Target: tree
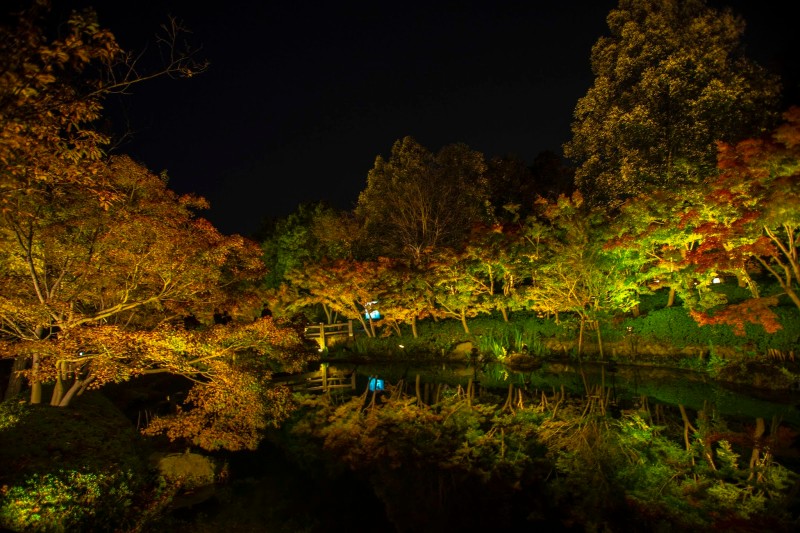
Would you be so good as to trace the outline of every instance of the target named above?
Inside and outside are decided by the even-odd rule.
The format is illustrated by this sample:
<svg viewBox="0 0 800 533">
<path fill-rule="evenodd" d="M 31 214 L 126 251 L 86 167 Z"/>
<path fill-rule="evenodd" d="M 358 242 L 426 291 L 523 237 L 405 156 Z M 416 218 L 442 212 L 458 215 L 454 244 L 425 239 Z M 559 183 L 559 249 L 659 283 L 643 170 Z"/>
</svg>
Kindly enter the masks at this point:
<svg viewBox="0 0 800 533">
<path fill-rule="evenodd" d="M 621 207 L 610 228 L 611 235 L 604 247 L 607 253 L 614 255 L 621 264 L 625 264 L 632 283 L 643 293 L 666 288 L 669 292 L 667 307 L 674 305 L 676 295 L 680 293 L 684 299 L 694 307 L 710 307 L 721 303 L 721 295 L 705 290 L 709 284 L 704 281 L 700 288 L 702 298 L 697 297 L 696 272 L 687 259 L 690 253 L 702 242 L 703 236 L 700 232 L 694 216 L 697 200 L 702 195 L 700 187 L 687 185 L 669 190 L 655 190 L 627 200 Z"/>
<path fill-rule="evenodd" d="M 374 273 L 376 285 L 380 288 L 378 307 L 382 316 L 381 322 L 386 325 L 398 336 L 402 336 L 401 324 L 409 324 L 413 338 L 418 338 L 418 320 L 435 315 L 435 307 L 433 291 L 429 282 L 430 273 L 429 269 L 415 268 L 411 267 L 402 262 L 386 260 L 387 268 L 378 270 Z"/>
<path fill-rule="evenodd" d="M 29 377 L 33 386 L 32 402 L 38 403 L 42 382 L 48 382 L 48 376 L 38 374 L 48 353 L 54 354 L 77 391 L 96 378 L 92 363 L 86 366 L 58 348 L 41 352 L 35 347 L 55 343 L 77 329 L 109 324 L 147 331 L 162 324 L 180 322 L 187 314 L 207 319 L 216 307 L 243 311 L 250 320 L 253 310 L 244 308 L 255 303 L 247 284 L 264 275 L 257 245 L 238 236 L 223 236 L 205 220 L 194 216 L 193 209 L 206 206 L 204 199 L 172 193 L 162 178 L 153 174 L 125 156 L 112 157 L 92 185 L 109 203 L 100 205 L 83 187 L 51 185 L 24 195 L 25 208 L 18 211 L 6 210 L 0 220 L 0 249 L 4 250 L 0 271 L 3 287 L 0 291 L 0 334 L 8 343 L 5 354 L 34 360 Z M 50 403 L 68 405 L 69 394 L 57 385 Z"/>
<path fill-rule="evenodd" d="M 495 308 L 492 298 L 493 286 L 493 279 L 487 276 L 482 264 L 471 260 L 467 252 L 458 252 L 449 248 L 445 248 L 438 251 L 427 267 L 428 275 L 436 303 L 438 314 L 445 317 L 455 318 L 459 320 L 465 333 L 470 334 L 467 318 L 475 317 L 480 313 L 485 313 Z"/>
<path fill-rule="evenodd" d="M 388 161 L 379 155 L 368 175 L 366 188 L 360 193 L 356 213 L 363 221 L 367 232 L 376 244 L 378 253 L 419 263 L 429 253 L 441 246 L 460 246 L 474 223 L 485 218 L 487 211 L 488 192 L 484 175 L 486 168 L 483 155 L 462 144 L 447 145 L 434 155 L 409 136 L 394 143 Z"/>
<path fill-rule="evenodd" d="M 300 205 L 295 212 L 278 221 L 262 243 L 265 263 L 268 269 L 265 284 L 267 288 L 277 289 L 285 280 L 286 273 L 294 269 L 301 268 L 307 263 L 324 259 L 338 259 L 351 258 L 357 245 L 358 235 L 358 226 L 350 214 L 338 211 L 321 203 Z"/>
<path fill-rule="evenodd" d="M 600 39 L 593 47 L 591 56 L 594 84 L 576 106 L 572 128 L 573 137 L 564 147 L 565 155 L 577 163 L 576 183 L 590 203 L 616 202 L 650 188 L 666 188 L 688 183 L 698 183 L 715 172 L 717 141 L 733 142 L 747 137 L 760 135 L 774 125 L 780 90 L 778 81 L 745 56 L 740 41 L 745 26 L 744 21 L 727 9 L 720 11 L 707 6 L 705 0 L 620 0 L 618 8 L 610 12 L 607 19 L 611 35 Z"/>
<path fill-rule="evenodd" d="M 0 25 L 0 62 L 3 66 L 0 80 L 0 209 L 20 211 L 28 206 L 18 202 L 21 192 L 40 189 L 50 184 L 76 185 L 102 203 L 108 202 L 104 189 L 94 185 L 109 138 L 90 126 L 101 116 L 103 99 L 111 94 L 127 92 L 134 84 L 160 76 L 187 77 L 203 71 L 206 65 L 193 61 L 191 52 L 183 53 L 173 46 L 182 28 L 172 19 L 160 42 L 167 43 L 170 61 L 159 70 L 142 73 L 136 61 L 141 57 L 120 49 L 112 33 L 98 24 L 96 14 L 91 10 L 73 12 L 65 24 L 59 25 L 59 34 L 51 37 L 45 29 L 48 23 L 49 1 L 35 1 L 28 10 L 12 14 L 13 25 Z"/>
<path fill-rule="evenodd" d="M 599 209 L 587 207 L 580 193 L 576 191 L 571 197 L 561 196 L 554 203 L 541 198 L 537 203 L 538 213 L 527 221 L 525 231 L 533 249 L 529 252 L 531 275 L 526 294 L 534 310 L 550 314 L 566 312 L 577 314 L 580 323 L 578 351 L 582 349 L 584 329 L 587 324 L 596 327 L 601 355 L 602 345 L 598 319 L 612 311 L 628 311 L 636 305 L 635 289 L 623 271 L 624 267 L 612 255 L 603 253 L 602 247 L 607 219 Z"/>
<path fill-rule="evenodd" d="M 359 321 L 368 336 L 376 336 L 375 327 L 371 316 L 365 317 L 365 304 L 379 299 L 383 290 L 379 282 L 383 276 L 382 272 L 390 267 L 390 261 L 383 259 L 376 261 L 341 260 L 324 260 L 308 264 L 305 268 L 293 270 L 287 273 L 287 281 L 297 290 L 292 295 L 292 309 L 298 309 L 304 306 L 320 304 L 331 311 L 347 318 Z"/>
<path fill-rule="evenodd" d="M 270 362 L 292 368 L 309 355 L 297 333 L 267 320 L 252 323 L 253 308 L 263 300 L 253 288 L 264 273 L 258 245 L 237 235 L 223 236 L 207 221 L 196 216 L 196 210 L 209 207 L 204 199 L 189 195 L 181 196 L 168 189 L 165 174 L 159 177 L 126 156 L 106 157 L 107 138 L 91 126 L 101 114 L 103 97 L 158 75 L 192 75 L 193 63 L 171 46 L 173 61 L 158 73 L 139 75 L 133 57 L 119 49 L 112 34 L 98 25 L 93 11 L 73 13 L 60 35 L 50 39 L 38 16 L 47 14 L 48 2 L 38 2 L 29 10 L 17 15 L 15 27 L 0 27 L 0 56 L 4 70 L 0 76 L 0 327 L 0 355 L 16 359 L 11 395 L 20 389 L 22 376 L 31 384 L 31 403 L 41 402 L 43 384 L 52 384 L 51 405 L 66 406 L 83 391 L 149 373 L 166 372 L 184 377 L 194 384 L 184 416 L 175 419 L 178 426 L 191 414 L 195 422 L 170 434 L 194 437 L 197 444 L 208 447 L 254 447 L 252 436 L 272 417 L 280 422 L 287 404 L 278 388 L 268 386 Z M 188 315 L 209 321 L 214 309 L 224 309 L 242 321 L 204 332 L 187 332 L 176 328 Z M 241 399 L 250 406 L 250 417 L 234 400 Z M 221 439 L 220 433 L 235 430 L 242 435 Z"/>
<path fill-rule="evenodd" d="M 754 260 L 777 281 L 784 292 L 796 306 L 800 308 L 800 109 L 794 107 L 784 114 L 785 121 L 769 137 L 745 140 L 733 145 L 721 143 L 719 147 L 719 176 L 709 181 L 707 191 L 693 214 L 705 237 L 703 242 L 688 258 L 702 270 L 744 271 L 747 261 Z"/>
</svg>

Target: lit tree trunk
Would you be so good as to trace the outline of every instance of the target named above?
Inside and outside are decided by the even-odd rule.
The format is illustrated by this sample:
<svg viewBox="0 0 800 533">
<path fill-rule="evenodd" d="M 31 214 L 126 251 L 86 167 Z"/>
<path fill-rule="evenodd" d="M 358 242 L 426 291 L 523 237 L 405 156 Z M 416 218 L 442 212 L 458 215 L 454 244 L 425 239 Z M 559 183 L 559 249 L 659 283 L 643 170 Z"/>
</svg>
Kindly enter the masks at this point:
<svg viewBox="0 0 800 533">
<path fill-rule="evenodd" d="M 64 380 L 66 376 L 65 368 L 66 362 L 60 362 L 58 371 L 57 376 L 56 383 L 53 390 L 50 403 L 53 406 L 59 406 L 64 394 Z"/>
<path fill-rule="evenodd" d="M 361 314 L 357 315 L 359 321 L 361 324 L 365 332 L 368 337 L 374 337 L 374 331 L 372 331 L 370 327 L 369 327 Z"/>
<path fill-rule="evenodd" d="M 763 417 L 758 417 L 756 420 L 756 427 L 753 436 L 754 446 L 752 450 L 749 466 L 751 472 L 748 478 L 748 481 L 754 477 L 759 458 L 760 458 L 761 446 L 761 440 L 765 432 L 765 423 Z"/>
<path fill-rule="evenodd" d="M 505 306 L 501 306 L 500 309 L 504 322 L 508 322 L 509 321 L 508 314 L 507 310 Z"/>
<path fill-rule="evenodd" d="M 600 324 L 599 321 L 594 321 L 595 323 L 597 335 L 598 346 L 600 358 L 601 362 L 603 359 L 604 354 L 603 351 L 603 345 L 600 328 Z"/>
<path fill-rule="evenodd" d="M 63 397 L 58 406 L 61 407 L 67 407 L 75 395 L 80 396 L 84 392 L 89 384 L 95 379 L 94 376 L 89 376 L 83 379 L 76 379 L 74 383 Z"/>
<path fill-rule="evenodd" d="M 418 338 L 417 325 L 417 319 L 416 315 L 411 317 L 411 322 L 412 334 L 414 338 Z"/>
<path fill-rule="evenodd" d="M 760 256 L 756 256 L 756 258 L 772 275 L 778 282 L 781 287 L 796 306 L 800 309 L 800 296 L 795 291 L 793 287 L 792 270 L 797 271 L 797 267 L 779 263 L 783 270 L 784 275 L 782 277 L 780 274 L 772 265 L 768 263 Z"/>
<path fill-rule="evenodd" d="M 42 397 L 42 384 L 38 381 L 37 374 L 40 363 L 40 357 L 38 354 L 34 354 L 32 358 L 32 374 L 30 404 L 40 404 Z"/>
<path fill-rule="evenodd" d="M 470 333 L 466 318 L 466 308 L 462 308 L 460 313 L 462 326 L 466 334 Z"/>
<path fill-rule="evenodd" d="M 675 300 L 676 292 L 674 287 L 670 286 L 669 291 L 668 301 L 666 305 L 666 307 L 672 307 L 674 304 Z"/>
</svg>

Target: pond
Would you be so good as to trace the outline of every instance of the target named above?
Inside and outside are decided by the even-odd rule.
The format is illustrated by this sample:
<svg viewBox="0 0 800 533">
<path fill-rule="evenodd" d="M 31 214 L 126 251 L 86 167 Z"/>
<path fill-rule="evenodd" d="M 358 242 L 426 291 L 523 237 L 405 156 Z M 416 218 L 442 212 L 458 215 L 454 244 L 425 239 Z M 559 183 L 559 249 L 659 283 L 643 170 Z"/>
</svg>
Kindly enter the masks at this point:
<svg viewBox="0 0 800 533">
<path fill-rule="evenodd" d="M 497 392 L 507 389 L 510 384 L 530 392 L 541 391 L 548 393 L 563 388 L 569 394 L 583 394 L 587 386 L 591 389 L 603 385 L 609 389 L 614 403 L 625 405 L 641 402 L 644 397 L 651 401 L 674 406 L 680 405 L 698 411 L 712 406 L 719 415 L 726 417 L 754 419 L 760 417 L 769 420 L 776 418 L 795 427 L 800 427 L 800 390 L 788 390 L 772 391 L 717 381 L 705 373 L 678 368 L 587 362 L 580 364 L 573 362 L 545 362 L 541 367 L 533 370 L 515 370 L 500 363 L 473 366 L 468 364 L 339 364 L 331 363 L 332 368 L 345 372 L 357 371 L 357 386 L 362 393 L 371 377 L 378 377 L 390 384 L 401 382 L 414 386 L 418 374 L 423 384 L 467 387 L 471 378 L 478 385 Z"/>
<path fill-rule="evenodd" d="M 389 459 L 362 457 L 370 466 L 348 463 L 343 456 L 351 453 L 351 444 L 330 452 L 303 450 L 303 440 L 281 442 L 281 435 L 271 438 L 255 453 L 236 453 L 231 459 L 231 482 L 224 495 L 190 512 L 209 527 L 251 531 L 435 531 L 485 529 L 496 531 L 546 530 L 551 531 L 580 531 L 604 525 L 615 530 L 644 530 L 683 531 L 689 519 L 675 526 L 683 513 L 693 518 L 698 529 L 718 527 L 723 522 L 701 522 L 714 514 L 734 516 L 737 507 L 756 500 L 745 477 L 752 469 L 751 444 L 732 441 L 742 457 L 740 474 L 723 472 L 724 454 L 715 459 L 720 472 L 704 470 L 702 454 L 679 467 L 653 459 L 630 480 L 662 475 L 647 498 L 664 498 L 659 502 L 642 504 L 642 488 L 628 492 L 628 481 L 616 479 L 610 484 L 577 466 L 562 479 L 555 466 L 567 458 L 580 456 L 579 448 L 555 461 L 541 457 L 527 464 L 528 473 L 508 484 L 488 466 L 460 472 L 459 462 L 483 461 L 490 457 L 465 455 L 455 463 L 428 460 L 438 447 L 424 427 L 414 423 L 390 413 L 385 431 L 395 431 L 394 436 L 372 433 L 367 439 L 385 440 L 375 451 L 403 440 L 401 466 L 388 466 Z M 513 370 L 501 364 L 362 364 L 343 362 L 329 363 L 329 371 L 355 375 L 354 386 L 329 392 L 334 405 L 322 419 L 336 425 L 331 413 L 343 413 L 349 398 L 379 396 L 385 399 L 399 390 L 430 405 L 438 398 L 453 398 L 471 389 L 475 395 L 503 400 L 511 390 L 525 397 L 526 405 L 534 405 L 542 395 L 580 398 L 606 390 L 611 417 L 625 419 L 623 413 L 665 407 L 669 437 L 679 444 L 669 452 L 655 440 L 652 445 L 630 440 L 625 454 L 640 455 L 642 465 L 649 453 L 667 453 L 676 464 L 686 460 L 672 454 L 683 452 L 681 417 L 676 413 L 688 411 L 692 423 L 705 416 L 730 429 L 730 435 L 752 435 L 757 420 L 771 433 L 782 427 L 793 440 L 788 446 L 771 450 L 774 460 L 796 474 L 800 469 L 796 437 L 800 422 L 800 391 L 769 392 L 716 382 L 704 373 L 669 368 L 550 361 L 533 370 Z M 734 494 L 730 508 L 719 507 L 721 499 L 710 492 L 716 482 Z M 603 469 L 608 479 L 616 475 L 615 469 L 629 459 L 605 455 Z M 781 532 L 785 514 L 775 521 L 746 522 L 747 526 Z M 356 449 L 362 429 L 344 426 L 336 435 L 340 440 L 349 432 Z M 445 432 L 436 438 L 456 454 L 466 442 L 446 438 Z M 796 496 L 777 504 L 780 511 L 799 508 Z M 470 410 L 447 404 L 455 419 Z M 642 426 L 632 438 L 648 438 L 650 430 Z M 686 491 L 690 507 L 683 511 L 677 506 Z M 632 520 L 631 510 L 636 508 L 647 521 Z M 419 429 L 419 436 L 409 436 L 401 426 Z M 383 380 L 384 390 L 369 391 L 377 382 Z M 511 426 L 507 426 L 506 440 L 512 446 Z M 478 450 L 483 436 L 468 444 Z M 466 431 L 478 418 L 466 418 Z M 513 478 L 515 465 L 508 464 L 508 475 Z M 749 493 L 741 502 L 737 493 Z M 696 484 L 698 478 L 714 482 Z"/>
</svg>

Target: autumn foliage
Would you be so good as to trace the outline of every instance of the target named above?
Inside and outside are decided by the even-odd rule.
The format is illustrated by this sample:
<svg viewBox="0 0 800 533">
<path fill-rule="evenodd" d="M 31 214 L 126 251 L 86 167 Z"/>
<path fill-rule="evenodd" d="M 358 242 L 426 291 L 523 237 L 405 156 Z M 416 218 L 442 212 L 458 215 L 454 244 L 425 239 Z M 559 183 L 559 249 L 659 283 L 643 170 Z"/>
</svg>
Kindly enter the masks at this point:
<svg viewBox="0 0 800 533">
<path fill-rule="evenodd" d="M 157 175 L 126 155 L 106 155 L 109 140 L 93 123 L 101 116 L 103 98 L 141 81 L 111 33 L 99 26 L 92 10 L 73 14 L 56 38 L 45 33 L 39 17 L 47 15 L 47 2 L 38 3 L 17 17 L 16 26 L 0 28 L 0 57 L 4 65 L 0 83 L 0 354 L 16 360 L 7 398 L 19 393 L 25 379 L 30 387 L 30 403 L 41 403 L 44 385 L 52 386 L 50 405 L 65 406 L 83 391 L 153 373 L 169 373 L 194 383 L 181 412 L 155 421 L 148 431 L 186 438 L 207 449 L 256 447 L 260 430 L 285 418 L 289 409 L 288 392 L 270 383 L 273 370 L 298 371 L 310 354 L 297 331 L 266 318 L 252 322 L 264 302 L 256 284 L 265 274 L 259 245 L 238 235 L 223 235 L 197 212 L 209 207 L 204 198 L 172 192 L 165 173 Z M 180 74 L 189 64 L 176 54 L 160 74 Z M 225 326 L 213 326 L 213 315 L 223 310 L 234 320 Z M 182 325 L 190 316 L 200 327 L 188 332 Z"/>
</svg>

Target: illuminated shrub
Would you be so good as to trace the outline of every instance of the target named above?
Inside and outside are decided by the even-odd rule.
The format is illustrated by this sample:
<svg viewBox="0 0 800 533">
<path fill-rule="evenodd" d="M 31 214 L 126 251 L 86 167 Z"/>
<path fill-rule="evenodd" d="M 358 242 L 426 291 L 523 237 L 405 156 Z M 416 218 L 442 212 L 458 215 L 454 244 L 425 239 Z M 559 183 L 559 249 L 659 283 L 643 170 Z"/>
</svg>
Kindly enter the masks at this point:
<svg viewBox="0 0 800 533">
<path fill-rule="evenodd" d="M 0 508 L 0 526 L 16 531 L 71 531 L 91 529 L 96 530 L 113 530 L 132 503 L 134 494 L 131 488 L 132 474 L 120 471 L 96 473 L 61 470 L 55 473 L 35 474 L 28 478 L 24 484 L 8 488 L 4 486 Z"/>
</svg>

